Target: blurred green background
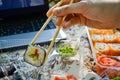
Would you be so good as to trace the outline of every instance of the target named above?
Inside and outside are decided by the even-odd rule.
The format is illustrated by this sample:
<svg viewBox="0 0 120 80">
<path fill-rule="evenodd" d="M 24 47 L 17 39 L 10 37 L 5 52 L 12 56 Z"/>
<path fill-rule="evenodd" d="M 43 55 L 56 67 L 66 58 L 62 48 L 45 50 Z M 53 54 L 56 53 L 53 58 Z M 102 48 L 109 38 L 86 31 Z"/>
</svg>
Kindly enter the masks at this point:
<svg viewBox="0 0 120 80">
<path fill-rule="evenodd" d="M 49 7 L 51 7 L 56 4 L 56 3 L 60 1 L 61 0 L 49 0 Z"/>
</svg>

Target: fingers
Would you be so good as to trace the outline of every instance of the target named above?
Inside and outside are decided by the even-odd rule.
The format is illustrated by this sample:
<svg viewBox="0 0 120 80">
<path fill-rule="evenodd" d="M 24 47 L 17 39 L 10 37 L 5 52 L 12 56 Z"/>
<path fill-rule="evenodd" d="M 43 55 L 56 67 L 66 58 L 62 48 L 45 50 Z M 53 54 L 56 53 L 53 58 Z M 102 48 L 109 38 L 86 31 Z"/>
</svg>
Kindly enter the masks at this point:
<svg viewBox="0 0 120 80">
<path fill-rule="evenodd" d="M 70 3 L 70 0 L 64 0 L 63 3 L 61 4 L 61 7 L 56 8 L 57 5 L 60 4 L 58 3 L 56 5 L 49 9 L 49 11 L 47 12 L 47 14 L 46 14 L 49 17 L 52 14 L 52 11 L 54 15 L 56 15 L 56 16 L 63 16 L 70 13 L 73 13 L 75 12 L 75 13 L 78 13 L 78 8 L 79 8 L 79 10 L 82 10 L 82 7 L 84 5 L 84 2 L 82 1 L 80 2 L 80 0 L 74 0 L 75 3 L 74 4 L 69 4 Z M 78 2 L 76 3 L 76 2 Z M 80 2 L 80 3 L 79 2 Z M 62 6 L 63 5 L 63 6 Z"/>
<path fill-rule="evenodd" d="M 46 14 L 48 18 L 53 12 L 53 10 L 56 6 L 56 5 L 51 8 L 49 10 Z"/>
<path fill-rule="evenodd" d="M 58 2 L 58 3 L 51 8 L 50 8 L 46 14 L 48 17 L 53 13 L 53 9 L 57 7 L 57 5 L 61 2 Z M 64 0 L 60 6 L 67 4 L 69 4 L 70 0 Z M 76 1 L 78 0 L 74 0 Z"/>
<path fill-rule="evenodd" d="M 74 25 L 79 24 L 87 25 L 86 24 L 86 18 L 80 14 L 76 15 L 72 16 L 74 15 L 67 15 L 67 16 L 63 24 L 62 25 L 63 28 L 65 29 L 69 28 Z M 61 22 L 63 17 L 58 17 L 55 24 L 58 26 L 60 26 Z M 79 16 L 80 15 L 82 16 Z"/>
<path fill-rule="evenodd" d="M 46 14 L 48 17 L 53 13 L 53 9 L 57 7 L 63 5 L 61 4 L 65 3 L 65 0 L 62 0 L 59 2 L 51 8 L 49 10 Z"/>
<path fill-rule="evenodd" d="M 53 10 L 53 14 L 57 16 L 62 16 L 74 13 L 83 13 L 85 10 L 87 6 L 85 1 L 80 1 L 82 2 L 78 2 L 73 4 L 66 5 L 59 7 L 58 7 L 54 9 Z"/>
<path fill-rule="evenodd" d="M 57 17 L 55 24 L 58 26 L 60 26 L 62 21 L 63 17 Z"/>
<path fill-rule="evenodd" d="M 76 16 L 68 17 L 67 20 L 66 19 L 62 25 L 63 28 L 66 29 L 71 27 L 77 24 L 81 24 L 89 27 L 102 29 L 106 28 L 104 29 L 108 28 L 103 25 L 102 24 L 101 22 L 92 20 L 87 18 L 82 15 L 78 16 Z M 61 20 L 62 22 L 62 17 L 59 17 L 56 21 L 56 25 L 58 25 L 59 27 Z"/>
<path fill-rule="evenodd" d="M 73 18 L 68 21 L 63 23 L 63 28 L 66 29 L 71 27 L 72 26 L 80 23 L 80 19 L 77 17 L 75 17 Z"/>
<path fill-rule="evenodd" d="M 70 14 L 68 15 L 67 16 L 64 21 L 64 23 L 62 23 L 62 25 L 67 22 L 71 20 L 71 19 L 75 17 L 76 16 L 74 16 Z M 60 26 L 62 21 L 63 17 L 57 17 L 55 24 L 58 26 Z"/>
</svg>

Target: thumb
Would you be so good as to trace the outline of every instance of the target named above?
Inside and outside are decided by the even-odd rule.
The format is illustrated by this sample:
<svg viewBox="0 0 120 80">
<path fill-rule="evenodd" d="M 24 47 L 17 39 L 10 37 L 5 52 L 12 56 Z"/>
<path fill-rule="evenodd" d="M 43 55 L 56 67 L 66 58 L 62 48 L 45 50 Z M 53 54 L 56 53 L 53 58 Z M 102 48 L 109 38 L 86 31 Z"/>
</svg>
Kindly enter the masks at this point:
<svg viewBox="0 0 120 80">
<path fill-rule="evenodd" d="M 63 16 L 68 14 L 77 13 L 82 13 L 86 10 L 87 4 L 87 2 L 83 1 L 82 1 L 75 3 L 71 4 L 63 5 L 65 6 L 58 7 L 53 10 L 53 14 L 57 16 Z"/>
</svg>

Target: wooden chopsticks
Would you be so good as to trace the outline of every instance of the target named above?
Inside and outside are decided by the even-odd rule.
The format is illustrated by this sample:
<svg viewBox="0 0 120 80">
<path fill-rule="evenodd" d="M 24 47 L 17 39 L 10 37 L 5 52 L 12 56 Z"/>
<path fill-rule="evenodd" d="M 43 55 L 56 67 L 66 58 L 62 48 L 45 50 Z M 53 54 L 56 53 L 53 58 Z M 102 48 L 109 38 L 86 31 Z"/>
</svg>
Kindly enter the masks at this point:
<svg viewBox="0 0 120 80">
<path fill-rule="evenodd" d="M 61 25 L 57 27 L 57 29 L 52 41 L 51 42 L 46 53 L 46 56 L 44 61 L 43 64 L 45 63 L 52 48 L 56 39 L 61 28 L 64 21 L 66 17 L 65 15 L 62 20 Z M 42 32 L 46 27 L 50 21 L 53 17 L 55 15 L 51 14 L 49 18 L 47 20 L 42 27 L 35 36 L 29 45 L 33 45 L 36 40 L 40 35 Z M 57 7 L 58 7 L 62 4 L 64 0 L 62 0 L 58 3 Z M 70 4 L 72 4 L 74 0 L 70 0 Z"/>
<path fill-rule="evenodd" d="M 62 21 L 60 25 L 60 26 L 57 27 L 57 30 L 53 38 L 53 39 L 48 48 L 44 62 L 45 63 L 52 48 L 56 39 L 56 37 L 57 37 L 60 30 L 64 21 L 67 16 L 64 16 L 62 19 Z M 70 0 L 70 4 L 72 4 L 74 0 Z"/>
<path fill-rule="evenodd" d="M 53 17 L 55 15 L 51 14 L 50 16 L 46 21 L 38 32 L 33 39 L 29 45 L 33 45 L 34 43 L 43 31 L 46 27 L 50 21 Z M 58 3 L 57 7 L 58 7 L 62 4 L 64 0 L 62 0 Z"/>
</svg>

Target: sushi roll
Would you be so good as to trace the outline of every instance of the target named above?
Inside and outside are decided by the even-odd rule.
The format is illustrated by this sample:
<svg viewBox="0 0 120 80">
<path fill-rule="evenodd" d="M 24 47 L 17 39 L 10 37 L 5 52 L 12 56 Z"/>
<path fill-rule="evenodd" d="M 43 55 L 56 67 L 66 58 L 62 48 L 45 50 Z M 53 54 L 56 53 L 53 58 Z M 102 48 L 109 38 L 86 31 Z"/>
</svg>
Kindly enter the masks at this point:
<svg viewBox="0 0 120 80">
<path fill-rule="evenodd" d="M 105 43 L 100 42 L 102 43 L 100 43 L 98 42 L 94 44 L 94 47 L 97 51 L 107 55 L 109 54 L 109 50 L 110 50 L 108 45 Z"/>
<path fill-rule="evenodd" d="M 110 55 L 115 56 L 120 56 L 120 43 L 110 43 L 112 44 L 108 44 L 110 48 Z"/>
<path fill-rule="evenodd" d="M 30 45 L 25 53 L 24 58 L 25 61 L 33 65 L 34 66 L 38 66 L 36 67 L 43 65 L 46 55 L 46 51 L 42 48 L 38 46 L 34 46 Z"/>
<path fill-rule="evenodd" d="M 93 34 L 97 34 L 99 33 L 95 30 L 97 29 L 90 29 L 89 32 L 91 35 Z"/>
<path fill-rule="evenodd" d="M 104 34 L 102 35 L 109 34 L 114 34 L 114 31 L 112 30 L 98 29 L 92 29 L 94 30 L 89 30 L 89 33 L 92 34 Z"/>
<path fill-rule="evenodd" d="M 98 29 L 93 29 L 89 30 L 89 32 L 91 35 L 94 34 L 103 34 L 102 30 Z"/>
<path fill-rule="evenodd" d="M 120 36 L 117 36 L 117 42 L 120 43 Z"/>
<path fill-rule="evenodd" d="M 104 38 L 102 34 L 93 34 L 92 33 L 91 38 L 94 44 L 94 42 L 103 42 L 104 40 Z"/>
<path fill-rule="evenodd" d="M 104 42 L 109 43 L 117 42 L 117 36 L 113 34 L 109 35 L 111 34 L 107 34 L 105 35 L 104 36 Z"/>
<path fill-rule="evenodd" d="M 105 34 L 103 35 L 108 34 L 114 34 L 114 31 L 112 30 L 101 30 L 101 34 Z"/>
<path fill-rule="evenodd" d="M 117 37 L 117 42 L 120 43 L 120 32 L 118 31 L 116 31 L 115 34 Z"/>
</svg>

